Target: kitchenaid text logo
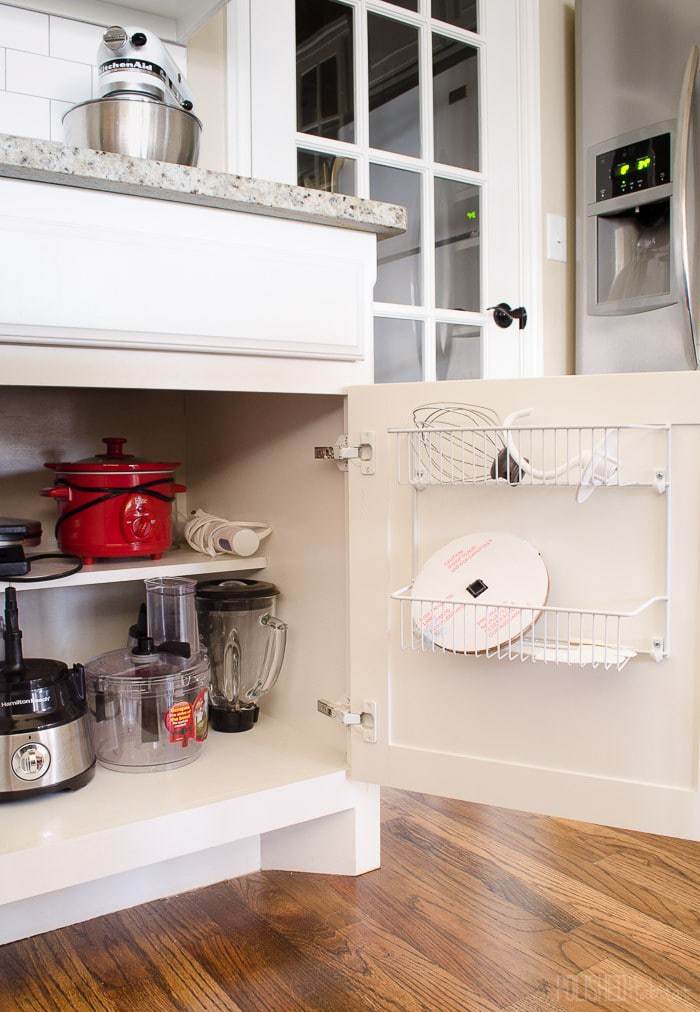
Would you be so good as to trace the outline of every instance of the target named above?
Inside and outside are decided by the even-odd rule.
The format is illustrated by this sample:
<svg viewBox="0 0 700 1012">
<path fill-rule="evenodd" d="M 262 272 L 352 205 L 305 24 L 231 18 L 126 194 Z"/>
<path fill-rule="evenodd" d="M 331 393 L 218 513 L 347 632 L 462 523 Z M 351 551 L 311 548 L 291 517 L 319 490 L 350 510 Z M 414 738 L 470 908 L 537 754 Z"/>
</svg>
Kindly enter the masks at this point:
<svg viewBox="0 0 700 1012">
<path fill-rule="evenodd" d="M 103 71 L 109 71 L 121 69 L 136 69 L 158 74 L 163 76 L 164 72 L 159 66 L 152 63 L 134 59 L 126 59 L 122 60 L 115 60 L 104 63 L 100 69 Z"/>
</svg>

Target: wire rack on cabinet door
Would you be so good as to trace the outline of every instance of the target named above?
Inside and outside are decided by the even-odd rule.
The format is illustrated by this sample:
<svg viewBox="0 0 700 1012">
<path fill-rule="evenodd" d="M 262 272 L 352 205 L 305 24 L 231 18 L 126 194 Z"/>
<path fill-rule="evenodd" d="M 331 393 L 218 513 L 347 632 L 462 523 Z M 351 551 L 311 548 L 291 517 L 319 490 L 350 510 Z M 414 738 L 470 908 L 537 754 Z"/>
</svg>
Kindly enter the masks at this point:
<svg viewBox="0 0 700 1012">
<path fill-rule="evenodd" d="M 535 609 L 532 605 L 500 604 L 480 604 L 472 600 L 416 598 L 410 586 L 390 595 L 399 602 L 401 647 L 409 651 L 483 657 L 489 659 L 560 664 L 576 667 L 621 671 L 639 652 L 649 653 L 657 660 L 663 660 L 664 648 L 662 639 L 653 641 L 649 650 L 635 650 L 634 621 L 657 605 L 666 607 L 666 597 L 651 598 L 631 611 L 596 611 L 547 606 Z"/>
<path fill-rule="evenodd" d="M 412 582 L 391 595 L 400 609 L 401 648 L 409 651 L 621 671 L 634 657 L 644 653 L 659 662 L 668 656 L 670 647 L 670 582 L 671 454 L 672 426 L 663 424 L 583 426 L 390 428 L 389 432 L 396 440 L 397 482 L 412 487 Z M 428 599 L 415 596 L 412 588 L 421 564 L 422 551 L 419 503 L 433 486 L 487 486 L 510 488 L 523 486 L 576 488 L 579 502 L 606 487 L 648 489 L 665 497 L 665 586 L 661 592 L 630 609 L 536 606 L 531 602 L 480 603 L 473 598 Z"/>
<path fill-rule="evenodd" d="M 657 487 L 664 484 L 666 475 L 649 464 L 649 444 L 657 440 L 664 442 L 669 425 L 636 425 L 505 427 L 462 427 L 452 426 L 393 428 L 388 431 L 396 437 L 396 470 L 399 483 L 421 488 L 433 485 L 478 485 L 499 484 L 505 487 Z"/>
</svg>

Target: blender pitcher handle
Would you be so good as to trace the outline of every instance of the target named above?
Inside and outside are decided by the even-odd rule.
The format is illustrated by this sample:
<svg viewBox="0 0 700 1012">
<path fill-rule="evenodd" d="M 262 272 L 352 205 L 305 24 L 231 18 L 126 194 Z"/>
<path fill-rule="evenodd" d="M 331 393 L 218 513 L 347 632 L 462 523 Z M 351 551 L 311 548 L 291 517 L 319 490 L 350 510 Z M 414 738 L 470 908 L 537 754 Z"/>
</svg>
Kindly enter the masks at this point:
<svg viewBox="0 0 700 1012">
<path fill-rule="evenodd" d="M 249 694 L 253 701 L 272 689 L 278 680 L 285 654 L 288 627 L 286 623 L 268 613 L 260 621 L 263 626 L 267 628 L 268 634 L 263 660 L 259 677 L 256 684 Z"/>
</svg>

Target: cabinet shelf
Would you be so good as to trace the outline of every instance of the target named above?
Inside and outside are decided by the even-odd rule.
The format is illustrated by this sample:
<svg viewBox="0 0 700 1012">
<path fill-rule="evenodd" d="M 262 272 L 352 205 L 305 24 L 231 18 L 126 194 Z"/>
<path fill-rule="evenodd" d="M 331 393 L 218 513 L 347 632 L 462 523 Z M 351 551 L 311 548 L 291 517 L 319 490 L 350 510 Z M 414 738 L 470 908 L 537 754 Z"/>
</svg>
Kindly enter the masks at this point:
<svg viewBox="0 0 700 1012">
<path fill-rule="evenodd" d="M 647 649 L 630 646 L 637 638 L 634 634 L 634 621 L 657 606 L 665 608 L 668 603 L 667 597 L 653 597 L 628 610 L 597 610 L 509 603 L 480 604 L 474 600 L 458 599 L 431 599 L 415 597 L 409 585 L 390 596 L 400 603 L 400 636 L 402 649 L 410 651 L 484 657 L 488 659 L 528 661 L 621 671 L 631 659 L 644 652 L 660 661 L 664 656 L 663 641 L 655 639 Z"/>
<path fill-rule="evenodd" d="M 256 571 L 266 568 L 268 560 L 262 556 L 246 558 L 230 556 L 213 559 L 187 548 L 176 548 L 166 552 L 160 560 L 143 559 L 106 561 L 86 566 L 78 573 L 61 580 L 49 580 L 36 583 L 19 583 L 13 584 L 18 591 L 51 589 L 56 590 L 80 586 L 140 581 L 153 577 L 212 575 L 235 572 Z M 67 564 L 57 561 L 36 564 L 42 567 L 41 572 L 50 575 L 66 568 Z M 0 590 L 7 584 L 0 583 Z"/>
<path fill-rule="evenodd" d="M 667 441 L 671 427 L 666 425 L 627 425 L 507 427 L 503 426 L 474 427 L 432 426 L 388 429 L 396 440 L 396 466 L 398 483 L 419 488 L 434 486 L 569 487 L 589 492 L 598 487 L 647 487 L 666 492 Z"/>
<path fill-rule="evenodd" d="M 346 763 L 344 754 L 263 713 L 253 732 L 229 735 L 213 732 L 199 760 L 178 770 L 137 775 L 109 771 L 98 766 L 93 781 L 79 791 L 8 803 L 3 806 L 3 833 L 0 839 L 0 904 L 14 902 L 137 868 L 143 868 L 201 850 L 221 845 L 341 810 L 346 796 Z M 0 944 L 5 939 L 0 925 Z"/>
</svg>

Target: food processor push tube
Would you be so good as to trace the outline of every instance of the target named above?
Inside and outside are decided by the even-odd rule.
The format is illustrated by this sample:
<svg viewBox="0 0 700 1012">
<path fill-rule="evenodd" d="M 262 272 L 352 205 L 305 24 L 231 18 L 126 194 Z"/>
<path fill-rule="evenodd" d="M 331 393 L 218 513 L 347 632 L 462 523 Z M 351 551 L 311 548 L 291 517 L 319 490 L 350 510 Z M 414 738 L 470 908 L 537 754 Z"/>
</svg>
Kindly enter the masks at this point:
<svg viewBox="0 0 700 1012">
<path fill-rule="evenodd" d="M 195 660 L 201 654 L 195 596 L 196 581 L 187 578 L 175 577 L 173 578 L 154 578 L 145 581 L 147 596 L 148 635 L 153 641 L 158 651 L 177 655 Z"/>
</svg>

